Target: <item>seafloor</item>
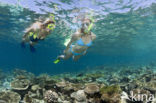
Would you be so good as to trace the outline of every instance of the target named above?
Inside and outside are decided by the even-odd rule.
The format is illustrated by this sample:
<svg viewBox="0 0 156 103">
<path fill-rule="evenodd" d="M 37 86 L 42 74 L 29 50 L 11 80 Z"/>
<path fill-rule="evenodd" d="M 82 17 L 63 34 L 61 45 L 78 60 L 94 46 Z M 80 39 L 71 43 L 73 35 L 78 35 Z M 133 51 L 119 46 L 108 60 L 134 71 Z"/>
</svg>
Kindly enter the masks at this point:
<svg viewBox="0 0 156 103">
<path fill-rule="evenodd" d="M 54 75 L 42 74 L 37 76 L 24 70 L 19 69 L 15 69 L 8 73 L 0 71 L 0 103 L 156 103 L 156 98 L 155 100 L 156 94 L 156 65 L 152 64 L 144 66 L 121 66 L 115 67 L 103 66 L 99 66 L 92 68 L 88 68 L 78 73 L 63 73 L 58 75 Z"/>
</svg>

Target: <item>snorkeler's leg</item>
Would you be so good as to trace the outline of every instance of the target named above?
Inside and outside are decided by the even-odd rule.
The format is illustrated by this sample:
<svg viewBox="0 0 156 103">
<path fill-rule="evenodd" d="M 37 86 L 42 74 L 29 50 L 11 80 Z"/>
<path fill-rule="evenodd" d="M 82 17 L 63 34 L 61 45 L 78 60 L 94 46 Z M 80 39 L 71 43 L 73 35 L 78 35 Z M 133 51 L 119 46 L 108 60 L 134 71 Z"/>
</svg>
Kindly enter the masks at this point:
<svg viewBox="0 0 156 103">
<path fill-rule="evenodd" d="M 64 53 L 65 55 L 64 60 L 66 60 L 73 56 L 73 54 L 70 49 L 70 48 L 65 52 Z"/>
<path fill-rule="evenodd" d="M 56 63 L 60 62 L 61 58 L 62 60 L 66 60 L 73 56 L 72 52 L 71 52 L 70 48 L 66 50 L 65 50 L 63 55 L 59 55 L 55 61 L 54 60 L 54 64 L 58 64 Z"/>
<path fill-rule="evenodd" d="M 24 48 L 25 48 L 26 39 L 24 38 L 22 38 L 21 47 Z"/>
<path fill-rule="evenodd" d="M 82 56 L 80 55 L 75 56 L 74 54 L 73 59 L 75 61 L 76 61 Z"/>
<path fill-rule="evenodd" d="M 30 50 L 31 52 L 35 52 L 36 50 L 34 47 L 34 45 L 37 44 L 31 41 L 29 42 L 30 44 Z"/>
<path fill-rule="evenodd" d="M 28 36 L 23 36 L 21 44 L 21 47 L 25 48 L 25 44 L 28 42 L 30 42 L 30 40 Z"/>
<path fill-rule="evenodd" d="M 67 50 L 64 54 L 65 55 L 62 55 L 58 56 L 58 59 L 61 59 L 66 60 L 70 58 L 70 56 L 71 58 L 73 54 L 71 54 L 73 53 L 69 51 L 71 50 Z"/>
<path fill-rule="evenodd" d="M 73 54 L 71 53 L 67 55 L 65 55 L 64 60 L 66 60 L 70 58 L 70 56 L 71 58 Z"/>
<path fill-rule="evenodd" d="M 59 59 L 61 59 L 66 60 L 70 58 L 71 56 L 72 58 L 72 54 L 68 55 L 60 55 L 56 58 Z"/>
</svg>

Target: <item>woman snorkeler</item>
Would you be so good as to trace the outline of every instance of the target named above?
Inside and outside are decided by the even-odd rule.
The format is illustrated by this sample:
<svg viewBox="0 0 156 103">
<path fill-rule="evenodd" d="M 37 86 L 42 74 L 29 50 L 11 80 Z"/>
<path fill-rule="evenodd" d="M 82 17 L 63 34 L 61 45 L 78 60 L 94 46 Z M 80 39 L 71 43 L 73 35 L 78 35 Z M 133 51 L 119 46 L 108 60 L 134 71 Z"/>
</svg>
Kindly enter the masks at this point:
<svg viewBox="0 0 156 103">
<path fill-rule="evenodd" d="M 72 35 L 71 39 L 66 48 L 64 51 L 64 54 L 57 57 L 57 58 L 54 62 L 56 65 L 61 59 L 65 60 L 71 58 L 69 57 L 73 57 L 74 62 L 75 61 L 78 60 L 81 56 L 86 54 L 87 50 L 92 44 L 92 42 L 96 39 L 96 35 L 95 34 L 91 32 L 91 30 L 93 26 L 93 20 L 88 18 L 84 18 L 82 21 L 82 27 L 76 32 Z"/>
<path fill-rule="evenodd" d="M 54 31 L 55 25 L 55 20 L 53 15 L 49 16 L 51 17 L 45 19 L 45 21 L 41 20 L 37 21 L 30 26 L 30 27 L 25 30 L 25 33 L 22 39 L 22 44 L 21 42 L 22 47 L 25 47 L 25 43 L 28 42 L 30 45 L 30 49 L 32 52 L 35 51 L 34 45 L 38 43 L 38 41 L 44 40 L 50 33 L 53 29 Z"/>
</svg>

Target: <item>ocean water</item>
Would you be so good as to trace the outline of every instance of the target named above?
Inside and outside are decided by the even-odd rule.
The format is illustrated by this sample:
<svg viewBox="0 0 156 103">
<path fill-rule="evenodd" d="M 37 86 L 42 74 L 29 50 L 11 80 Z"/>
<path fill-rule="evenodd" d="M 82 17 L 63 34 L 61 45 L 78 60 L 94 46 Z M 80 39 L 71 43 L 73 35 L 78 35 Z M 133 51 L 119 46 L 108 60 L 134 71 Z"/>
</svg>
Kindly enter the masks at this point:
<svg viewBox="0 0 156 103">
<path fill-rule="evenodd" d="M 55 74 L 67 72 L 77 72 L 82 70 L 86 68 L 98 66 L 103 65 L 115 66 L 124 65 L 145 65 L 151 63 L 156 63 L 156 0 L 0 0 L 0 69 L 6 71 L 10 71 L 15 68 L 24 69 L 28 71 L 32 72 L 36 74 L 45 73 Z M 76 18 L 81 18 L 84 14 L 89 14 L 94 18 L 95 22 L 92 31 L 97 37 L 91 48 L 88 49 L 87 54 L 75 62 L 71 59 L 55 64 L 53 62 L 57 56 L 61 54 L 65 48 L 64 44 L 67 38 L 73 34 L 79 27 L 79 20 Z M 35 20 L 41 16 L 46 17 L 50 13 L 54 13 L 56 21 L 56 28 L 49 37 L 35 45 L 36 51 L 35 53 L 30 52 L 28 44 L 27 44 L 26 48 L 21 48 L 20 43 L 25 29 L 31 25 Z"/>
</svg>

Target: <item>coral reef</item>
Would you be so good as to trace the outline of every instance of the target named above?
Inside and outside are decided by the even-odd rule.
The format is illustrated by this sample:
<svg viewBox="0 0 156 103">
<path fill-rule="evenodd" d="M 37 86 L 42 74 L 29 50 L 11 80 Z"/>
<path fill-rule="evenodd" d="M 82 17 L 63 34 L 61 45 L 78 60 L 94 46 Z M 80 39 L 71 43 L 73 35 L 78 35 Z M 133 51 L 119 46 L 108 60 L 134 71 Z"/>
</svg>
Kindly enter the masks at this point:
<svg viewBox="0 0 156 103">
<path fill-rule="evenodd" d="M 101 98 L 103 102 L 110 103 L 120 103 L 121 101 L 120 97 L 121 91 L 120 86 L 116 85 L 113 85 L 109 86 L 104 86 L 100 89 L 100 93 L 102 94 Z"/>
<path fill-rule="evenodd" d="M 11 91 L 6 91 L 4 92 L 0 92 L 0 102 L 5 103 L 19 103 L 21 99 L 20 95 L 18 93 Z"/>
<path fill-rule="evenodd" d="M 141 66 L 133 67 L 129 66 L 125 67 L 104 67 L 102 66 L 96 67 L 87 71 L 82 71 L 79 73 L 67 73 L 55 75 L 51 76 L 47 74 L 42 74 L 37 76 L 24 70 L 16 69 L 11 73 L 7 75 L 1 76 L 0 87 L 0 103 L 136 103 L 155 103 L 156 99 L 156 72 L 154 72 L 155 66 Z M 133 95 L 141 94 L 145 94 L 148 96 L 145 98 L 143 98 L 143 102 L 141 96 L 135 98 L 136 101 L 132 101 L 134 98 L 130 97 L 133 92 Z M 145 100 L 152 95 L 154 96 L 150 101 Z M 123 98 L 121 94 L 128 97 Z M 4 75 L 2 71 L 0 71 L 0 74 Z"/>
<path fill-rule="evenodd" d="M 14 90 L 19 90 L 19 91 L 28 89 L 30 85 L 30 81 L 28 79 L 22 78 L 20 79 L 16 79 L 12 82 L 11 83 L 11 88 Z"/>
<path fill-rule="evenodd" d="M 72 96 L 70 97 L 75 99 L 75 102 L 86 102 L 87 99 L 85 94 L 84 90 L 78 90 L 77 92 L 74 92 L 70 95 Z"/>
<path fill-rule="evenodd" d="M 44 96 L 45 101 L 48 103 L 57 103 L 58 101 L 58 94 L 55 92 L 51 90 L 50 90 L 46 91 L 46 92 Z"/>
<path fill-rule="evenodd" d="M 89 95 L 94 95 L 94 94 L 99 92 L 99 88 L 97 84 L 90 83 L 92 84 L 87 84 L 85 90 L 84 88 L 85 93 L 87 93 Z"/>
</svg>

